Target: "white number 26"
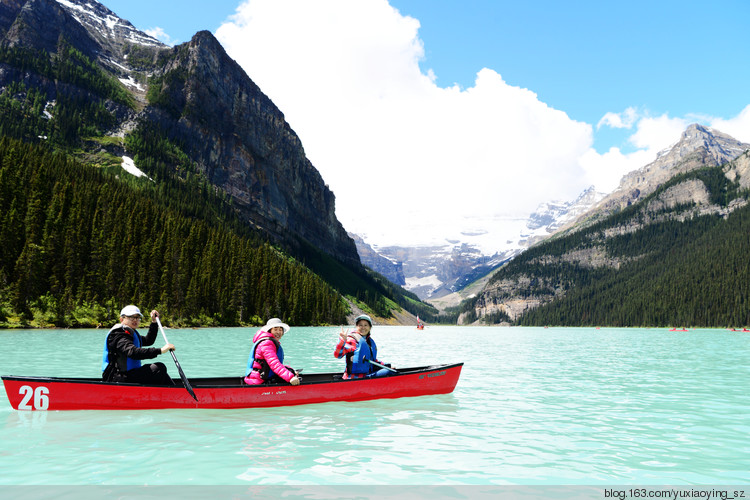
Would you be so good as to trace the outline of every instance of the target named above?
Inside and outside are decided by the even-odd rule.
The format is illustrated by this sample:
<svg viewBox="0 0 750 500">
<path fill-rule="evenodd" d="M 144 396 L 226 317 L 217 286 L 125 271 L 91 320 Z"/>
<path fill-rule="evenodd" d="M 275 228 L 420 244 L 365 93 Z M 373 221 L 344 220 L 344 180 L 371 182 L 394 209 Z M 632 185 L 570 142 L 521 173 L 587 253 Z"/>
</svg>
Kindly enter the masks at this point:
<svg viewBox="0 0 750 500">
<path fill-rule="evenodd" d="M 25 385 L 20 387 L 19 391 L 19 395 L 23 395 L 23 398 L 18 407 L 19 410 L 47 410 L 49 406 L 49 389 L 44 386 L 38 386 L 35 391 L 32 387 Z"/>
</svg>

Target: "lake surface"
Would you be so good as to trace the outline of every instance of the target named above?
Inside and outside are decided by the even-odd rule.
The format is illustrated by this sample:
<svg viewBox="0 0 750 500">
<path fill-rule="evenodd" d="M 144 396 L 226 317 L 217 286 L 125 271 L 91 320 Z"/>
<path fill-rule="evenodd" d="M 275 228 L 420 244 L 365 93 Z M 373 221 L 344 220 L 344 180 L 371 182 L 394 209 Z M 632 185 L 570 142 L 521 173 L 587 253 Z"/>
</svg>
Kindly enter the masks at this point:
<svg viewBox="0 0 750 500">
<path fill-rule="evenodd" d="M 352 403 L 330 403 L 273 409 L 31 412 L 13 411 L 0 387 L 0 485 L 605 485 L 722 485 L 750 484 L 750 334 L 720 330 L 617 329 L 465 327 L 377 327 L 373 329 L 381 360 L 403 367 L 452 362 L 465 362 L 456 390 L 449 395 Z M 99 377 L 105 329 L 93 330 L 0 330 L 0 375 Z M 168 329 L 168 336 L 188 377 L 243 375 L 254 329 Z M 332 355 L 340 328 L 294 328 L 282 339 L 287 364 L 308 372 L 343 371 L 343 362 Z M 160 356 L 174 378 L 179 377 L 170 356 Z"/>
</svg>

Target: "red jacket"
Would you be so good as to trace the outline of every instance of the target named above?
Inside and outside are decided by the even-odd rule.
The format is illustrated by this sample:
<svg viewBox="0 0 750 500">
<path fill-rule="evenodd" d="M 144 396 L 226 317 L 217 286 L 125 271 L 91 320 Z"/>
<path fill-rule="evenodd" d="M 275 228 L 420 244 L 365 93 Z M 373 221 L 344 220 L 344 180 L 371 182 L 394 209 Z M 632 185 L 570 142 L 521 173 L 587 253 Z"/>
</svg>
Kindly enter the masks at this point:
<svg viewBox="0 0 750 500">
<path fill-rule="evenodd" d="M 351 334 L 359 332 L 353 331 L 347 335 L 346 341 L 340 338 L 334 350 L 334 357 L 341 358 L 352 354 L 356 351 L 358 344 L 358 339 Z M 343 375 L 343 379 L 364 378 L 366 374 L 349 374 L 346 369 Z M 373 360 L 375 361 L 382 364 L 379 360 Z"/>
</svg>

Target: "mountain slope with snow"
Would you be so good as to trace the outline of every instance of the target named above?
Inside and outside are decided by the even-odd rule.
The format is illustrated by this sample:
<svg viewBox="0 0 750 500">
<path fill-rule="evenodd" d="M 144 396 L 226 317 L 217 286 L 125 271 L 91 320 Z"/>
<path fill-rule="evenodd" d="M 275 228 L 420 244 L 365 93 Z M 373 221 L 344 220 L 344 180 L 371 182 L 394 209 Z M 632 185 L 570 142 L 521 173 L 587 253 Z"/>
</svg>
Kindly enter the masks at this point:
<svg viewBox="0 0 750 500">
<path fill-rule="evenodd" d="M 471 221 L 471 230 L 463 231 L 456 237 L 439 244 L 414 247 L 393 245 L 389 246 L 367 245 L 368 250 L 357 245 L 362 263 L 376 270 L 382 269 L 380 258 L 400 266 L 405 281 L 404 288 L 416 294 L 422 299 L 434 303 L 439 299 L 460 291 L 466 286 L 490 273 L 525 249 L 551 235 L 561 227 L 573 220 L 603 198 L 605 194 L 597 192 L 591 187 L 583 192 L 575 201 L 555 201 L 541 204 L 537 210 L 526 219 L 497 218 L 482 221 L 475 219 Z M 367 236 L 358 238 L 363 244 Z"/>
</svg>

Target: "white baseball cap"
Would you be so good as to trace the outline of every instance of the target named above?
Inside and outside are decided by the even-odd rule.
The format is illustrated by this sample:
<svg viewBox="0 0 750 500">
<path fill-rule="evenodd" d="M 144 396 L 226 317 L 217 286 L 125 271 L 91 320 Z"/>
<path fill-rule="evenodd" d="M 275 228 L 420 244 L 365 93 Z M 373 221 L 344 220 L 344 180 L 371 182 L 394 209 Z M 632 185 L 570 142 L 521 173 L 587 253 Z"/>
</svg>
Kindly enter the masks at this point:
<svg viewBox="0 0 750 500">
<path fill-rule="evenodd" d="M 142 317 L 141 310 L 140 312 L 139 308 L 134 305 L 127 305 L 122 309 L 120 313 L 120 317 L 127 316 L 133 316 L 137 315 Z"/>
</svg>

